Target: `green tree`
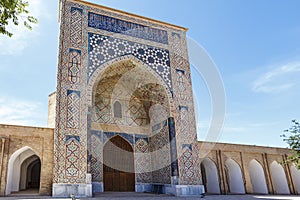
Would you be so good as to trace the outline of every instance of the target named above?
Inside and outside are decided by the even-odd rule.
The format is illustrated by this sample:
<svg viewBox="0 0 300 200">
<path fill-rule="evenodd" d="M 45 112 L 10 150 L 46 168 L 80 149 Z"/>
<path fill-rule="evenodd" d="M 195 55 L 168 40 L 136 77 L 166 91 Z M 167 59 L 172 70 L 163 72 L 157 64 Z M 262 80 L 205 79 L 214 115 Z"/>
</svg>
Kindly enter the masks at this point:
<svg viewBox="0 0 300 200">
<path fill-rule="evenodd" d="M 285 164 L 288 163 L 294 163 L 297 168 L 300 169 L 300 123 L 296 120 L 292 120 L 292 126 L 288 129 L 283 131 L 286 133 L 280 136 L 283 137 L 283 141 L 284 141 L 288 144 L 290 149 L 291 149 L 291 155 L 289 155 L 287 160 Z"/>
<path fill-rule="evenodd" d="M 21 22 L 26 27 L 30 30 L 32 30 L 32 24 L 34 24 L 38 23 L 38 20 L 34 17 L 29 15 L 28 16 L 29 12 L 27 9 L 29 4 L 25 1 L 21 0 L 0 0 L 0 34 L 8 35 L 10 37 L 14 34 L 7 30 L 7 26 L 11 24 L 8 23 L 12 22 L 12 23 L 17 26 Z"/>
</svg>

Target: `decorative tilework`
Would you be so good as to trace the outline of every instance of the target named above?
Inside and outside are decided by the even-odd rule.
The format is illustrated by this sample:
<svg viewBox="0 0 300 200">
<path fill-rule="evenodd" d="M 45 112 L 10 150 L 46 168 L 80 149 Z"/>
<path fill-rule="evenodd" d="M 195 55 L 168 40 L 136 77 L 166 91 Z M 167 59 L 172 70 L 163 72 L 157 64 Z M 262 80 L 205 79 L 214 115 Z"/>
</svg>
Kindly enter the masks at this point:
<svg viewBox="0 0 300 200">
<path fill-rule="evenodd" d="M 179 124 L 178 122 L 179 128 L 179 132 L 178 132 L 181 137 L 186 137 L 190 134 L 189 131 L 189 118 L 188 107 L 184 106 L 179 106 Z"/>
<path fill-rule="evenodd" d="M 140 138 L 136 138 L 135 149 L 135 163 L 136 181 L 139 183 L 150 183 L 152 179 L 151 174 L 151 157 L 149 153 L 149 146 L 147 138 L 143 138 L 139 137 Z"/>
<path fill-rule="evenodd" d="M 165 166 L 167 167 L 164 167 L 158 170 L 154 170 L 152 173 L 152 183 L 169 184 L 171 183 L 171 177 L 170 179 L 171 175 L 170 177 L 171 172 L 170 170 L 170 166 Z"/>
<path fill-rule="evenodd" d="M 120 136 L 126 140 L 132 145 L 134 145 L 134 136 L 130 134 L 123 133 L 111 132 L 103 132 L 103 143 L 105 143 L 110 139 L 115 136 L 119 135 Z"/>
<path fill-rule="evenodd" d="M 91 154 L 91 158 L 90 163 L 91 161 L 91 167 L 92 181 L 97 182 L 101 182 L 102 180 L 102 167 L 103 153 L 102 155 L 103 148 L 103 144 L 101 141 L 101 140 L 97 134 L 93 134 L 91 137 L 91 148 L 90 150 Z"/>
<path fill-rule="evenodd" d="M 118 57 L 130 54 L 142 61 L 154 70 L 164 81 L 171 91 L 172 91 L 171 73 L 170 68 L 169 51 L 165 49 L 161 49 L 146 45 L 138 43 L 125 40 L 97 34 L 89 33 L 89 58 L 88 77 L 90 77 L 96 69 L 106 62 L 115 58 Z"/>
<path fill-rule="evenodd" d="M 175 54 L 179 57 L 183 55 L 182 45 L 181 38 L 180 34 L 173 32 L 172 35 L 172 50 L 174 53 Z"/>
<path fill-rule="evenodd" d="M 177 115 L 175 116 L 176 126 L 176 146 L 179 159 L 178 158 L 179 178 L 179 184 L 196 184 L 194 185 L 201 184 L 201 172 L 199 168 L 199 161 L 197 149 L 197 140 L 195 120 L 193 105 L 193 98 L 191 85 L 190 66 L 188 59 L 186 43 L 185 39 L 185 35 L 179 32 L 173 32 L 169 34 L 169 39 L 171 47 L 170 52 L 170 57 L 172 69 L 173 77 L 173 90 L 175 99 L 176 107 L 176 111 Z M 172 163 L 172 167 L 174 165 L 177 163 Z"/>
<path fill-rule="evenodd" d="M 149 142 L 148 135 L 139 134 L 135 134 L 134 136 L 135 138 L 135 142 L 136 144 L 138 140 L 142 139 L 146 141 L 147 144 Z"/>
<path fill-rule="evenodd" d="M 54 157 L 54 164 L 53 183 L 86 183 L 86 173 L 88 172 L 87 159 L 87 107 L 84 106 L 86 101 L 86 94 L 85 89 L 86 77 L 81 75 L 86 74 L 87 62 L 87 36 L 85 23 L 87 17 L 84 13 L 84 6 L 75 3 L 67 2 L 63 2 L 62 9 L 60 32 L 59 55 L 57 85 L 56 127 L 54 137 L 54 146 L 55 150 Z M 66 152 L 67 150 L 65 141 L 67 135 L 75 135 L 80 137 L 80 141 L 79 145 L 80 149 L 77 153 L 78 165 L 78 175 L 74 176 L 68 176 L 66 171 L 67 161 Z M 81 51 L 81 68 L 77 75 L 78 79 L 74 85 L 69 76 L 71 74 L 69 70 L 70 62 L 70 49 L 79 50 Z M 72 91 L 77 91 L 74 93 L 70 92 Z"/>
<path fill-rule="evenodd" d="M 79 174 L 79 162 L 78 158 L 80 150 L 80 140 L 78 136 L 67 136 L 66 139 L 66 176 L 78 176 Z"/>
<path fill-rule="evenodd" d="M 175 125 L 175 121 L 173 117 L 169 117 L 171 118 L 168 118 L 169 138 L 170 142 L 170 148 L 171 164 L 171 168 L 172 176 L 177 176 L 179 175 L 178 166 L 177 154 L 176 139 Z"/>
<path fill-rule="evenodd" d="M 69 90 L 67 91 L 68 103 L 67 121 L 67 127 L 72 128 L 79 128 L 80 116 L 80 92 L 78 91 Z"/>
<path fill-rule="evenodd" d="M 176 77 L 177 81 L 176 79 L 177 89 L 178 87 L 177 95 L 179 98 L 179 99 L 184 101 L 187 100 L 186 89 L 187 89 L 186 85 L 186 81 L 185 72 L 184 70 L 176 69 Z"/>
<path fill-rule="evenodd" d="M 160 129 L 161 127 L 161 123 L 160 123 L 158 124 L 157 124 L 153 126 L 152 127 L 152 131 L 156 131 Z"/>
<path fill-rule="evenodd" d="M 181 157 L 180 158 L 180 171 L 182 179 L 183 179 L 182 182 L 183 183 L 185 184 L 193 182 L 194 174 L 193 159 L 191 145 L 187 144 L 183 145 L 183 153 Z"/>
<path fill-rule="evenodd" d="M 142 173 L 137 173 L 137 182 L 151 182 L 170 183 L 171 169 L 171 164 L 170 152 L 172 148 L 167 142 L 176 141 L 178 155 L 182 156 L 178 162 L 180 175 L 179 184 L 196 184 L 194 180 L 199 178 L 199 171 L 194 170 L 194 179 L 189 179 L 190 171 L 184 172 L 189 160 L 189 148 L 182 149 L 182 144 L 193 144 L 192 153 L 193 167 L 197 165 L 196 158 L 197 154 L 194 142 L 196 136 L 191 89 L 189 83 L 190 79 L 189 62 L 188 64 L 184 31 L 177 30 L 150 21 L 138 19 L 118 13 L 110 12 L 99 8 L 86 6 L 76 2 L 64 1 L 62 8 L 62 15 L 58 71 L 57 104 L 57 117 L 55 133 L 55 148 L 54 183 L 63 183 L 86 184 L 86 172 L 93 174 L 93 181 L 102 181 L 102 146 L 105 139 L 101 130 L 91 134 L 91 119 L 93 103 L 93 88 L 97 82 L 100 74 L 110 66 L 120 61 L 133 61 L 144 68 L 158 79 L 160 84 L 166 86 L 170 104 L 164 104 L 170 111 L 170 115 L 166 116 L 165 120 L 170 116 L 174 116 L 176 120 L 176 133 L 169 130 L 166 121 L 161 123 L 161 129 L 155 129 L 150 138 L 143 136 L 134 135 L 130 138 L 120 134 L 134 145 L 135 153 L 150 150 L 151 156 L 146 158 L 143 153 L 136 157 L 136 171 Z M 119 21 L 110 28 L 108 23 L 101 28 L 89 27 L 88 23 L 93 19 L 88 20 L 88 12 L 98 13 L 106 18 L 106 22 L 115 19 Z M 77 63 L 70 60 L 70 49 L 80 50 L 80 61 L 77 70 Z M 184 71 L 186 81 L 185 94 L 181 88 L 179 77 L 176 73 L 176 69 Z M 177 94 L 180 90 L 187 100 L 182 100 Z M 158 169 L 160 163 L 165 161 L 170 164 Z M 178 109 L 179 105 L 188 106 L 190 110 Z M 152 31 L 150 27 L 155 27 L 166 33 Z M 125 112 L 129 110 L 129 106 L 121 104 Z M 123 22 L 124 32 L 118 32 L 117 27 L 122 27 Z M 68 135 L 74 135 L 81 139 L 71 136 L 66 145 L 66 139 Z M 188 117 L 186 121 L 181 121 L 184 116 Z M 91 140 L 89 146 L 87 142 L 88 136 Z M 140 73 L 137 78 L 145 78 Z M 180 130 L 184 123 L 184 133 Z M 171 136 L 176 135 L 175 140 L 171 140 Z M 165 33 L 169 38 L 162 39 Z M 114 32 L 119 34 L 111 34 L 106 31 Z M 142 24 L 142 27 L 131 27 Z M 150 132 L 153 125 L 162 121 L 150 125 Z M 146 172 L 153 169 L 154 173 Z M 93 20 L 98 23 L 99 18 Z M 151 33 L 156 35 L 152 39 Z M 120 121 L 113 121 L 116 125 Z M 130 30 L 139 30 L 131 33 Z M 75 58 L 79 55 L 77 50 Z M 90 170 L 87 164 L 88 159 Z M 174 92 L 174 96 L 169 95 Z M 76 157 L 73 148 L 76 153 Z"/>
<path fill-rule="evenodd" d="M 192 150 L 192 145 L 190 144 L 183 144 L 182 147 L 182 149 L 188 148 L 191 152 Z"/>
<path fill-rule="evenodd" d="M 136 141 L 135 146 L 135 148 L 136 152 L 141 153 L 148 153 L 149 151 L 149 147 L 148 143 L 145 139 L 141 138 L 140 138 Z"/>
<path fill-rule="evenodd" d="M 156 151 L 164 147 L 164 146 L 169 144 L 169 143 L 168 126 L 165 126 L 159 130 L 160 131 L 154 134 L 149 138 L 151 146 L 151 152 Z"/>
<path fill-rule="evenodd" d="M 88 26 L 94 28 L 104 30 L 111 32 L 123 34 L 134 37 L 161 43 L 166 44 L 168 44 L 168 40 L 167 31 L 154 28 L 135 23 L 130 22 L 103 15 L 90 12 L 88 14 Z"/>
<path fill-rule="evenodd" d="M 133 76 L 130 76 L 127 81 L 126 75 L 122 76 L 123 73 L 127 74 L 128 67 L 130 70 L 132 66 L 125 62 L 124 65 L 119 64 L 126 67 L 113 66 L 105 72 L 111 76 L 107 77 L 104 77 L 98 82 L 94 92 L 95 96 L 93 114 L 93 122 L 109 124 L 116 124 L 118 125 L 146 127 L 150 123 L 160 122 L 164 119 L 168 117 L 169 113 L 168 105 L 169 103 L 165 88 L 159 84 L 154 83 L 142 84 L 142 81 L 148 79 L 153 81 L 155 77 L 151 75 L 146 71 L 142 69 L 136 71 Z M 122 106 L 122 118 L 116 118 L 113 116 L 112 103 L 115 101 L 119 101 Z M 132 81 L 131 78 L 141 76 L 141 81 L 136 80 Z M 120 81 L 123 77 L 125 81 Z M 128 72 L 133 73 L 134 70 Z"/>
<path fill-rule="evenodd" d="M 70 31 L 70 35 L 71 43 L 78 44 L 82 42 L 82 32 L 83 16 L 82 18 L 83 11 L 82 9 L 74 7 L 72 7 L 71 10 L 71 16 Z"/>
<path fill-rule="evenodd" d="M 80 76 L 79 78 L 79 73 L 81 65 L 81 51 L 79 50 L 74 49 L 70 49 L 69 52 L 69 57 L 68 74 L 68 78 L 70 83 L 74 84 L 78 83 Z"/>
<path fill-rule="evenodd" d="M 153 133 L 152 131 L 152 135 L 149 139 L 151 156 L 152 170 L 152 182 L 155 183 L 162 183 L 167 184 L 171 183 L 171 165 L 170 167 L 171 160 L 170 155 L 169 134 L 169 129 L 167 125 L 164 120 L 160 125 L 161 128 L 157 130 L 156 129 L 152 127 Z"/>
</svg>

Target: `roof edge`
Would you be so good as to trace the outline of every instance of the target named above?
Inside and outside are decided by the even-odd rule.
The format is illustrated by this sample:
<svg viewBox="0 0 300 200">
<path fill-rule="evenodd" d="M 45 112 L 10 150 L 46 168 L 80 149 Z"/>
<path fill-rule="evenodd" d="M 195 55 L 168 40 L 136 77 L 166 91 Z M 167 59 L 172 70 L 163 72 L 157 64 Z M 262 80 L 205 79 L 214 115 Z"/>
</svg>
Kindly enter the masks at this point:
<svg viewBox="0 0 300 200">
<path fill-rule="evenodd" d="M 188 28 L 187 28 L 180 26 L 165 22 L 150 18 L 135 14 L 120 10 L 112 8 L 97 4 L 89 2 L 82 0 L 65 0 L 69 2 L 77 3 L 93 7 L 98 8 L 99 8 L 116 13 L 120 13 L 125 15 L 137 18 L 144 20 L 150 21 L 154 23 L 167 26 L 174 29 L 180 30 L 186 32 L 187 32 Z"/>
</svg>

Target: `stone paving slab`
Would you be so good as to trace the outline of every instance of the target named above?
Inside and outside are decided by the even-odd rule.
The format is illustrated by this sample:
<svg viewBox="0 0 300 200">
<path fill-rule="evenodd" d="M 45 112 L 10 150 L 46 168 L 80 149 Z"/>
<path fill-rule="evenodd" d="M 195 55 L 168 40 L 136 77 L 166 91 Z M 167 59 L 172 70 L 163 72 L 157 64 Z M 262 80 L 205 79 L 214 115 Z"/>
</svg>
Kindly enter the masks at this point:
<svg viewBox="0 0 300 200">
<path fill-rule="evenodd" d="M 277 196 L 267 195 L 207 195 L 203 198 L 199 197 L 178 197 L 167 195 L 150 194 L 144 193 L 101 193 L 103 194 L 99 194 L 92 198 L 82 198 L 78 199 L 78 198 L 75 200 L 109 200 L 145 200 L 176 200 L 300 200 L 300 196 L 293 196 L 285 195 L 287 196 L 281 195 L 282 196 L 276 195 Z M 22 196 L 16 196 L 4 197 L 0 197 L 0 200 L 15 200 L 13 199 L 22 200 L 32 200 L 39 199 L 44 200 L 48 199 L 59 200 L 71 200 L 71 198 L 53 198 L 49 196 L 37 196 L 26 195 Z"/>
</svg>

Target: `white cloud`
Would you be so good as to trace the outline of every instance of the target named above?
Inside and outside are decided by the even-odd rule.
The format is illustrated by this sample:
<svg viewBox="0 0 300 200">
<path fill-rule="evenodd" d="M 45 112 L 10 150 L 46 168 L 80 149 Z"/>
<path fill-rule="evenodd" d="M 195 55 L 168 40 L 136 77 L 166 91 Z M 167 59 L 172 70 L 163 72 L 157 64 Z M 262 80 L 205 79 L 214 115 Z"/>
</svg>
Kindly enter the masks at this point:
<svg viewBox="0 0 300 200">
<path fill-rule="evenodd" d="M 5 36 L 1 34 L 0 37 L 0 55 L 13 55 L 22 53 L 23 51 L 30 43 L 32 41 L 39 35 L 39 24 L 33 24 L 33 30 L 31 31 L 27 29 L 27 28 L 23 26 L 23 21 L 19 19 L 19 25 L 17 26 L 13 25 L 12 23 L 7 27 L 8 31 L 12 32 L 13 36 L 11 37 Z M 28 8 L 29 14 L 39 19 L 39 20 L 44 17 L 49 19 L 50 15 L 46 10 L 43 5 L 43 4 L 42 0 L 28 0 L 29 6 Z"/>
<path fill-rule="evenodd" d="M 42 111 L 41 104 L 37 102 L 33 102 L 20 100 L 16 100 L 9 98 L 1 98 L 0 96 L 0 123 L 3 124 L 23 125 L 28 126 L 35 126 L 43 124 L 40 120 L 45 118 L 46 117 L 41 115 Z"/>
<path fill-rule="evenodd" d="M 252 90 L 256 92 L 271 93 L 277 93 L 288 90 L 289 89 L 294 87 L 295 86 L 299 85 L 300 81 L 298 77 L 299 77 L 300 69 L 300 61 L 296 61 L 298 62 L 293 62 L 282 65 L 274 68 L 268 72 L 267 72 L 263 74 L 257 79 L 252 83 Z"/>
</svg>

